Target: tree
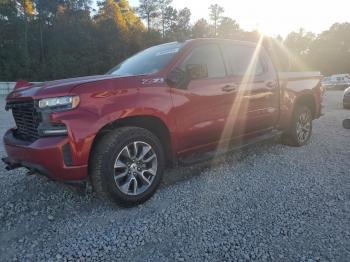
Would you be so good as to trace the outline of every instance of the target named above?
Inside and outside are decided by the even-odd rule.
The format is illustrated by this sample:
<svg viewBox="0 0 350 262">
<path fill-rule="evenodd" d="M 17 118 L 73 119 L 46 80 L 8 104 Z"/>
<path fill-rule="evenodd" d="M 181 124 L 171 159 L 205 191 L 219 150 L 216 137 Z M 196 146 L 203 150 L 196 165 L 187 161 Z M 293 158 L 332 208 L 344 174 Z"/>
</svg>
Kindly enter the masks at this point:
<svg viewBox="0 0 350 262">
<path fill-rule="evenodd" d="M 98 67 L 98 71 L 106 72 L 110 68 L 126 58 L 131 54 L 142 48 L 142 39 L 144 35 L 144 27 L 134 11 L 129 6 L 128 2 L 124 0 L 117 2 L 113 0 L 107 0 L 100 4 L 98 14 L 93 18 L 96 26 L 97 50 L 95 51 L 97 58 L 94 63 Z"/>
<path fill-rule="evenodd" d="M 307 59 L 315 69 L 319 70 L 325 75 L 340 73 L 350 73 L 350 23 L 335 23 L 327 30 L 318 35 L 310 45 L 310 50 Z"/>
<path fill-rule="evenodd" d="M 200 19 L 193 25 L 192 30 L 192 37 L 196 38 L 209 37 L 210 27 L 208 23 L 204 18 Z"/>
<path fill-rule="evenodd" d="M 210 5 L 209 10 L 210 11 L 209 15 L 211 20 L 213 21 L 214 25 L 214 35 L 216 38 L 217 34 L 217 24 L 220 19 L 223 12 L 224 12 L 224 8 L 220 6 L 217 4 L 212 4 L 214 5 Z"/>
<path fill-rule="evenodd" d="M 21 45 L 18 40 L 19 39 L 23 38 L 23 24 L 19 12 L 17 2 L 9 0 L 0 1 L 0 65 L 0 78 L 4 80 L 9 79 L 13 79 L 13 77 L 17 77 L 23 73 L 20 67 L 23 60 L 22 53 Z"/>
<path fill-rule="evenodd" d="M 222 17 L 223 9 L 216 5 L 211 8 L 213 25 L 209 25 L 205 19 L 200 19 L 192 27 L 190 23 L 191 13 L 188 8 L 177 10 L 163 1 L 164 13 L 158 17 L 161 26 L 158 31 L 150 25 L 147 31 L 136 10 L 130 7 L 127 0 L 107 0 L 99 1 L 97 14 L 91 15 L 91 0 L 0 0 L 0 79 L 6 81 L 14 81 L 20 78 L 37 81 L 105 73 L 112 67 L 131 55 L 147 47 L 168 41 L 183 40 L 188 37 L 204 37 L 213 36 L 216 27 L 215 36 L 258 42 L 261 36 L 257 31 L 243 31 L 235 21 L 228 17 Z M 293 70 L 319 70 L 325 75 L 337 73 L 350 73 L 350 23 L 336 23 L 327 30 L 316 36 L 312 33 L 301 30 L 289 34 L 284 41 L 281 37 L 271 38 L 265 36 L 262 43 L 274 61 L 280 71 Z M 141 1 L 152 6 L 152 12 L 148 12 L 148 24 L 156 21 L 155 16 L 161 9 L 160 5 L 154 1 Z M 142 17 L 147 20 L 147 15 Z"/>
<path fill-rule="evenodd" d="M 37 20 L 37 25 L 39 28 L 39 39 L 40 61 L 44 68 L 45 66 L 46 61 L 45 52 L 45 34 L 47 30 L 48 27 L 51 26 L 56 17 L 56 12 L 59 6 L 65 7 L 64 6 L 59 0 L 44 1 L 46 0 L 33 0 L 37 14 L 36 16 Z"/>
<path fill-rule="evenodd" d="M 24 64 L 25 69 L 28 70 L 30 61 L 29 55 L 28 38 L 28 25 L 29 21 L 34 15 L 34 11 L 33 2 L 29 0 L 22 0 L 20 3 L 20 13 L 21 13 L 23 17 L 24 25 L 23 30 L 24 28 L 24 46 L 23 50 Z"/>
<path fill-rule="evenodd" d="M 191 13 L 189 9 L 185 7 L 185 8 L 179 10 L 177 13 L 175 24 L 173 24 L 169 33 L 170 37 L 169 38 L 173 40 L 176 40 L 181 41 L 189 37 L 190 35 L 190 21 Z"/>
<path fill-rule="evenodd" d="M 236 37 L 238 32 L 240 32 L 240 27 L 238 23 L 234 20 L 228 17 L 222 17 L 218 26 L 217 31 L 219 37 L 226 38 L 234 38 Z"/>
<path fill-rule="evenodd" d="M 305 30 L 301 28 L 298 32 L 292 32 L 288 34 L 284 42 L 285 46 L 292 52 L 296 55 L 301 56 L 305 55 L 309 52 L 310 44 L 314 41 L 315 37 L 314 33 L 309 32 L 305 32 Z"/>
<path fill-rule="evenodd" d="M 169 10 L 169 8 L 172 2 L 172 0 L 158 0 L 158 7 L 160 12 L 160 16 L 162 28 L 162 36 L 164 39 L 165 33 L 165 29 L 167 21 L 166 21 L 168 18 L 171 18 L 171 11 L 174 9 Z M 169 16 L 170 14 L 170 17 Z"/>
<path fill-rule="evenodd" d="M 122 15 L 125 20 L 127 25 L 128 25 L 128 29 L 134 28 L 141 29 L 143 30 L 144 28 L 143 24 L 140 18 L 140 17 L 137 16 L 136 11 L 136 10 L 130 7 L 128 1 L 126 0 L 119 0 L 117 4 L 119 7 Z"/>
<path fill-rule="evenodd" d="M 157 16 L 158 14 L 158 7 L 159 9 L 158 3 L 157 1 L 147 0 L 140 0 L 140 4 L 137 10 L 140 15 L 140 17 L 145 20 L 146 18 L 148 31 L 150 30 L 150 26 L 151 20 Z"/>
<path fill-rule="evenodd" d="M 181 8 L 178 12 L 177 19 L 177 25 L 180 30 L 185 31 L 189 30 L 190 26 L 191 11 L 186 7 L 182 9 Z"/>
<path fill-rule="evenodd" d="M 290 57 L 291 69 L 294 70 L 299 71 L 310 70 L 309 65 L 310 64 L 306 63 L 308 55 L 310 51 L 310 44 L 314 41 L 315 37 L 314 33 L 309 32 L 305 32 L 305 29 L 301 29 L 297 32 L 292 32 L 288 34 L 284 42 L 284 45 L 288 51 Z"/>
<path fill-rule="evenodd" d="M 119 31 L 126 31 L 130 29 L 130 27 L 142 27 L 142 23 L 140 19 L 130 7 L 128 1 L 124 0 L 114 1 L 116 0 L 107 0 L 99 3 L 99 11 L 96 17 L 97 20 L 104 19 L 112 19 L 115 25 Z"/>
<path fill-rule="evenodd" d="M 165 31 L 167 32 L 171 30 L 176 23 L 177 19 L 177 17 L 178 13 L 176 9 L 171 6 L 168 6 L 165 10 L 164 19 L 164 23 Z M 164 36 L 163 37 L 164 39 Z"/>
</svg>

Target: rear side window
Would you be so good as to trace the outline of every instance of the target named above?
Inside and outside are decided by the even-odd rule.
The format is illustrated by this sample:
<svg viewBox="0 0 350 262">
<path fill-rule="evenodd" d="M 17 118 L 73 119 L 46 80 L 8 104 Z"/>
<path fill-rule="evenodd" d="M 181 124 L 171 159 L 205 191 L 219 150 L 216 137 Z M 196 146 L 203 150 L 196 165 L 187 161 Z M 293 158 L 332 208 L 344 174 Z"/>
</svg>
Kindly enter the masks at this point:
<svg viewBox="0 0 350 262">
<path fill-rule="evenodd" d="M 199 64 L 206 65 L 208 70 L 208 78 L 218 78 L 225 77 L 226 75 L 225 67 L 219 47 L 215 44 L 207 44 L 194 48 L 190 54 L 181 65 L 181 70 L 186 70 L 187 65 Z"/>
<path fill-rule="evenodd" d="M 250 46 L 238 45 L 231 45 L 227 47 L 227 51 L 230 57 L 231 66 L 232 66 L 233 75 L 238 76 L 249 76 L 260 75 L 264 73 L 264 66 L 261 60 L 261 56 L 259 51 L 255 53 L 255 48 Z"/>
</svg>

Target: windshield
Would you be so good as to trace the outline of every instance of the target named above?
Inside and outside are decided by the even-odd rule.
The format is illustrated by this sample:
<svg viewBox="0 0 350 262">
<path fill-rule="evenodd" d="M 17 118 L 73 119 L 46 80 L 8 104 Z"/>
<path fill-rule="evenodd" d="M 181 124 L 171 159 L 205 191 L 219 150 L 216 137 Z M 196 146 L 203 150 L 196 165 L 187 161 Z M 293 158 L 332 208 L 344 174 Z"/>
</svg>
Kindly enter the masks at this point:
<svg viewBox="0 0 350 262">
<path fill-rule="evenodd" d="M 115 67 L 110 70 L 107 74 L 115 75 L 120 76 L 128 76 L 141 75 L 155 73 L 159 71 L 166 65 L 167 65 L 174 56 L 182 47 L 185 43 L 172 42 L 174 43 L 169 43 L 151 47 L 140 52 L 129 58 Z"/>
</svg>

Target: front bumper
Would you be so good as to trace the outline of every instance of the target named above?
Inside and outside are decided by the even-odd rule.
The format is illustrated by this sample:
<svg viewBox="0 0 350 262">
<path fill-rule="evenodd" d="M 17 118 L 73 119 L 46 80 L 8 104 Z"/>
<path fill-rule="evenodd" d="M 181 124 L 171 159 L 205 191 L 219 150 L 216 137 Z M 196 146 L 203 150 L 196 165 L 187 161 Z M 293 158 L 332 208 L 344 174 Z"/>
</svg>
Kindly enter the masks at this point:
<svg viewBox="0 0 350 262">
<path fill-rule="evenodd" d="M 3 139 L 6 152 L 9 156 L 3 159 L 9 168 L 25 167 L 34 172 L 37 172 L 58 181 L 71 181 L 82 180 L 87 177 L 87 165 L 77 166 L 73 166 L 69 158 L 71 153 L 66 151 L 69 150 L 69 138 L 64 136 L 60 137 L 51 137 L 41 138 L 31 143 L 27 143 L 17 139 L 13 135 L 13 130 L 9 129 L 5 134 Z"/>
</svg>

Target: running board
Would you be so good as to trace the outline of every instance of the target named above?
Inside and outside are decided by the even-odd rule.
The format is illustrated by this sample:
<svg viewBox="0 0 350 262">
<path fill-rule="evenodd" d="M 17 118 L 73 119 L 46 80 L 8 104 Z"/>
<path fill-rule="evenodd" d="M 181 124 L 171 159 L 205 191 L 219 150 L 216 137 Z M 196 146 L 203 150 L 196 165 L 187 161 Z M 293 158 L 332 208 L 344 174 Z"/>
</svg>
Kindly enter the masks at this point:
<svg viewBox="0 0 350 262">
<path fill-rule="evenodd" d="M 279 138 L 281 136 L 282 132 L 277 130 L 272 131 L 254 138 L 248 139 L 241 141 L 241 143 L 232 143 L 234 144 L 228 146 L 227 150 L 222 149 L 200 153 L 194 154 L 185 158 L 181 158 L 179 159 L 179 163 L 183 165 L 191 165 L 210 160 L 214 159 L 214 158 L 222 156 L 228 153 L 229 153 L 243 149 L 258 143 Z"/>
</svg>

